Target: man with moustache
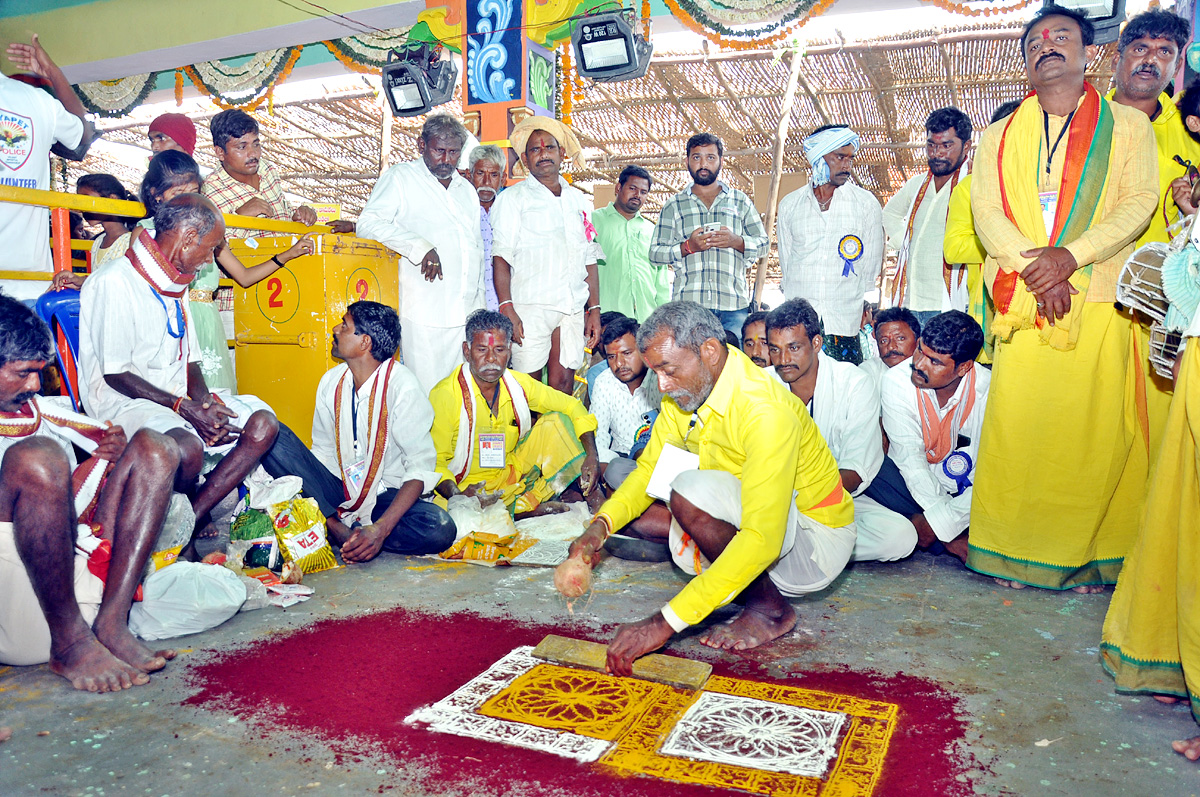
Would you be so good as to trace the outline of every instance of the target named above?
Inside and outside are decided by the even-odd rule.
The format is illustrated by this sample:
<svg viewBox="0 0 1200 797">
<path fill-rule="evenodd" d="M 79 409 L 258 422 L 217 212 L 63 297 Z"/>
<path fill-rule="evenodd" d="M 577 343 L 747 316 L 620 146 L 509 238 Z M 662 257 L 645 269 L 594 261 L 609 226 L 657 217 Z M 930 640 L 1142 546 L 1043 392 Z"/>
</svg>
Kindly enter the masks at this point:
<svg viewBox="0 0 1200 797">
<path fill-rule="evenodd" d="M 582 151 L 573 132 L 562 123 L 549 117 L 531 116 L 518 123 L 510 134 L 511 146 L 520 156 L 529 176 L 501 193 L 492 209 L 494 283 L 500 312 L 512 322 L 512 368 L 540 380 L 543 369 L 548 368 L 547 385 L 569 395 L 574 389 L 574 371 L 584 363 L 584 348 L 595 348 L 600 334 L 600 309 L 597 263 L 603 253 L 595 240 L 592 199 L 569 183 L 559 174 L 564 156 L 577 161 Z"/>
<path fill-rule="evenodd" d="M 1169 11 L 1152 9 L 1132 18 L 1122 30 L 1114 63 L 1115 88 L 1107 96 L 1113 102 L 1143 111 L 1151 121 L 1157 146 L 1159 205 L 1136 245 L 1141 246 L 1153 241 L 1168 242 L 1167 225 L 1175 223 L 1193 209 L 1178 207 L 1172 195 L 1173 184 L 1183 182 L 1190 189 L 1185 162 L 1200 166 L 1200 145 L 1188 134 L 1179 111 L 1166 91 L 1176 74 L 1191 32 L 1187 21 Z M 1149 433 L 1148 459 L 1151 465 L 1157 460 L 1173 392 L 1172 385 L 1152 370 L 1146 356 L 1149 344 L 1149 321 L 1139 317 L 1136 327 L 1139 347 L 1135 357 L 1146 398 Z"/>
<path fill-rule="evenodd" d="M 916 315 L 909 309 L 900 307 L 882 309 L 875 315 L 874 336 L 879 349 L 879 357 L 866 359 L 859 367 L 871 380 L 878 395 L 882 380 L 887 371 L 911 357 L 915 351 L 921 330 L 921 325 Z"/>
<path fill-rule="evenodd" d="M 859 336 L 864 295 L 874 290 L 883 260 L 884 237 L 881 206 L 873 194 L 849 182 L 854 158 L 860 146 L 859 136 L 845 125 L 825 125 L 804 139 L 803 147 L 811 168 L 811 182 L 780 200 L 777 221 L 782 287 L 784 298 L 804 298 L 811 302 L 825 324 L 824 351 L 835 359 L 858 364 L 864 361 Z"/>
<path fill-rule="evenodd" d="M 600 474 L 595 442 L 596 420 L 578 399 L 549 387 L 528 375 L 507 367 L 511 357 L 512 321 L 500 313 L 479 309 L 467 319 L 462 355 L 465 363 L 433 388 L 429 398 L 434 410 L 432 434 L 436 458 L 438 504 L 442 505 L 454 495 L 480 496 L 484 501 L 501 500 L 518 518 L 561 511 L 566 507 L 553 500 L 576 482 L 584 498 L 592 494 Z"/>
<path fill-rule="evenodd" d="M 506 171 L 507 162 L 499 146 L 489 144 L 476 146 L 471 152 L 468 159 L 468 176 L 477 193 L 480 206 L 480 224 L 484 255 L 484 285 L 486 310 L 498 311 L 498 300 L 495 293 L 494 276 L 491 251 L 494 235 L 490 219 L 490 212 L 499 193 L 502 189 Z"/>
<path fill-rule="evenodd" d="M 686 148 L 686 165 L 693 183 L 666 201 L 659 216 L 649 254 L 652 263 L 673 268 L 675 273 L 671 299 L 695 302 L 714 313 L 726 329 L 738 335 L 751 308 L 746 276 L 748 264 L 754 263 L 769 243 L 761 218 L 748 196 L 718 179 L 724 158 L 721 138 L 709 133 L 699 133 L 689 138 Z"/>
<path fill-rule="evenodd" d="M 775 378 L 725 341 L 725 329 L 713 314 L 694 302 L 674 301 L 659 307 L 638 330 L 638 347 L 646 364 L 657 373 L 664 399 L 649 442 L 633 472 L 600 509 L 586 530 L 572 545 L 571 554 L 594 566 L 605 539 L 643 513 L 654 500 L 646 491 L 660 462 L 676 461 L 669 477 L 670 551 L 676 564 L 694 578 L 670 601 L 646 620 L 622 626 L 608 647 L 607 670 L 628 677 L 635 659 L 664 645 L 675 634 L 702 621 L 715 610 L 738 598 L 744 609 L 732 621 L 710 627 L 699 638 L 704 645 L 727 650 L 746 650 L 768 643 L 793 629 L 799 616 L 787 598 L 825 589 L 844 568 L 853 549 L 856 531 L 852 499 L 842 485 L 836 462 L 802 403 Z"/>
<path fill-rule="evenodd" d="M 1096 55 L 1091 22 L 1074 10 L 1048 4 L 1025 27 L 1019 40 L 1033 92 L 1011 116 L 989 127 L 980 138 L 971 193 L 976 229 L 988 252 L 983 273 L 996 309 L 990 326 L 996 337 L 993 383 L 982 433 L 971 517 L 969 566 L 1010 586 L 1032 585 L 1050 589 L 1100 592 L 1117 578 L 1124 556 L 1136 535 L 1147 479 L 1145 433 L 1139 421 L 1145 405 L 1138 395 L 1132 319 L 1114 307 L 1116 278 L 1158 205 L 1157 157 L 1151 124 L 1145 113 L 1105 99 L 1085 79 L 1086 66 Z"/>
<path fill-rule="evenodd" d="M 620 173 L 617 192 L 613 202 L 595 212 L 593 220 L 596 230 L 596 240 L 604 251 L 598 272 L 601 304 L 604 312 L 616 311 L 641 322 L 656 308 L 670 299 L 667 266 L 651 264 L 648 255 L 654 224 L 640 215 L 640 209 L 652 186 L 652 178 L 648 171 L 638 166 L 627 166 Z"/>
<path fill-rule="evenodd" d="M 853 496 L 857 535 L 851 559 L 855 561 L 893 561 L 910 556 L 917 541 L 915 527 L 906 517 L 884 506 L 866 494 L 885 461 L 879 417 L 879 396 L 868 377 L 852 364 L 836 361 L 821 351 L 822 339 L 820 319 L 810 303 L 803 299 L 789 299 L 768 314 L 766 324 L 772 370 L 806 406 L 837 462 L 843 486 Z"/>
<path fill-rule="evenodd" d="M 322 376 L 317 388 L 310 450 L 293 435 L 282 434 L 262 463 L 270 476 L 300 475 L 305 495 L 315 498 L 325 518 L 330 541 L 339 547 L 346 563 L 368 562 L 381 552 L 416 555 L 441 553 L 453 544 L 456 534 L 454 523 L 444 509 L 421 497 L 431 493 L 439 478 L 435 470 L 436 454 L 430 434 L 434 413 L 424 391 L 409 369 L 394 359 L 401 337 L 401 325 L 395 309 L 379 303 L 361 300 L 348 305 L 340 323 L 332 330 L 331 356 L 343 361 Z"/>
<path fill-rule="evenodd" d="M 913 176 L 888 202 L 883 211 L 883 222 L 887 235 L 889 248 L 897 251 L 897 271 L 886 301 L 887 306 L 908 307 L 922 323 L 940 312 L 951 309 L 968 310 L 967 270 L 964 264 L 946 263 L 943 248 L 950 195 L 968 171 L 967 160 L 971 143 L 972 126 L 969 117 L 956 107 L 945 107 L 932 112 L 926 122 L 926 150 L 928 170 L 926 174 Z"/>
<path fill-rule="evenodd" d="M 764 368 L 770 367 L 770 362 L 765 321 L 768 314 L 766 311 L 754 311 L 748 315 L 743 325 L 741 336 L 741 349 L 757 366 Z"/>
<path fill-rule="evenodd" d="M 972 487 L 980 449 L 980 431 L 985 415 L 992 372 L 974 362 L 983 344 L 982 329 L 968 314 L 955 310 L 937 315 L 926 324 L 910 366 L 891 369 L 884 377 L 881 398 L 883 425 L 890 442 L 888 454 L 895 463 L 918 510 L 908 516 L 916 530 L 917 545 L 936 550 L 938 545 L 965 562 L 968 552 L 968 528 L 971 523 Z"/>
<path fill-rule="evenodd" d="M 606 485 L 614 489 L 620 485 L 636 465 L 631 453 L 640 428 L 649 422 L 648 416 L 659 409 L 661 398 L 657 385 L 657 376 L 647 368 L 637 348 L 636 337 L 639 324 L 634 319 L 623 317 L 608 324 L 602 333 L 601 344 L 609 367 L 596 378 L 590 393 L 590 408 L 597 421 L 596 446 Z"/>
<path fill-rule="evenodd" d="M 417 144 L 418 158 L 389 168 L 379 179 L 359 219 L 356 232 L 360 237 L 376 240 L 400 254 L 399 277 L 403 359 L 426 393 L 461 362 L 461 343 L 466 320 L 472 311 L 484 307 L 483 246 L 477 190 L 456 169 L 468 132 L 454 117 L 443 113 L 427 117 Z"/>
</svg>

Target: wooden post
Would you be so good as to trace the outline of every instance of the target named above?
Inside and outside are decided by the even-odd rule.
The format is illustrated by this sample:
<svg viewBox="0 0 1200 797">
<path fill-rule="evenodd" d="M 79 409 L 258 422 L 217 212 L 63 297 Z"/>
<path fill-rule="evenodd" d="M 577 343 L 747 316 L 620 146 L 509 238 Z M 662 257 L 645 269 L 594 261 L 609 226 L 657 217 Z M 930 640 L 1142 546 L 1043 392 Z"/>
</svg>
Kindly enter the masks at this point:
<svg viewBox="0 0 1200 797">
<path fill-rule="evenodd" d="M 784 163 L 786 144 L 791 115 L 799 82 L 802 55 L 794 51 L 791 56 L 791 64 L 780 113 L 772 162 L 772 172 L 768 190 L 766 227 L 767 239 L 767 249 L 758 261 L 751 306 L 758 307 L 765 281 L 770 249 L 770 242 L 774 234 L 779 191 Z"/>
<path fill-rule="evenodd" d="M 381 116 L 381 135 L 379 159 L 379 170 L 381 175 L 390 167 L 390 157 L 393 119 L 387 99 L 380 93 Z"/>
</svg>

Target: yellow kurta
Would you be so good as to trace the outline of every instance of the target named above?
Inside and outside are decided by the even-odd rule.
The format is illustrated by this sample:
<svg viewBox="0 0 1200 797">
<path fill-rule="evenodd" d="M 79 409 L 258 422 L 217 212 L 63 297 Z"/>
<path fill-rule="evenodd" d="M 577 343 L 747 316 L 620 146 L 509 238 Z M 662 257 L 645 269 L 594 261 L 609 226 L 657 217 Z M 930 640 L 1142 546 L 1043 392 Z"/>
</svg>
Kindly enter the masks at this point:
<svg viewBox="0 0 1200 797">
<path fill-rule="evenodd" d="M 607 519 L 612 529 L 619 529 L 641 514 L 654 500 L 644 492 L 664 445 L 670 443 L 699 455 L 699 469 L 730 472 L 742 482 L 742 526 L 719 558 L 693 580 L 668 604 L 679 618 L 693 625 L 736 596 L 780 556 L 792 501 L 803 514 L 827 526 L 839 528 L 854 522 L 853 500 L 843 488 L 837 463 L 803 403 L 780 382 L 738 350 L 729 346 L 729 358 L 708 399 L 697 411 L 698 423 L 688 431 L 693 417 L 665 395 L 649 442 L 634 471 L 597 514 Z"/>
<path fill-rule="evenodd" d="M 1133 361 L 1132 320 L 1114 310 L 1116 276 L 1157 204 L 1157 159 L 1149 120 L 1142 112 L 1113 104 L 1112 148 L 1101 213 L 1085 234 L 1065 244 L 1080 265 L 1093 265 L 1074 349 L 1064 350 L 1045 344 L 1037 328 L 1017 329 L 1008 341 L 997 341 L 992 383 L 981 438 L 972 506 L 968 566 L 977 571 L 1051 589 L 1115 582 L 1123 557 L 1134 540 L 1145 490 L 1147 463 L 1143 428 L 1139 420 L 1137 367 Z M 1019 273 L 1032 261 L 1019 253 L 1036 247 L 1030 237 L 1006 217 L 1001 199 L 997 163 L 999 141 L 1007 119 L 990 126 L 981 137 L 971 190 L 976 229 L 988 252 L 988 264 Z M 1064 157 L 1054 159 L 1049 177 L 1041 169 L 1029 178 L 1041 180 L 1039 191 L 1059 186 Z M 1049 117 L 1051 143 L 1063 127 L 1066 117 Z M 1051 147 L 1042 140 L 1042 164 Z"/>
<path fill-rule="evenodd" d="M 976 234 L 970 192 L 973 175 L 969 174 L 958 183 L 951 195 L 944 242 L 944 256 L 947 262 L 964 263 L 968 270 L 967 282 L 969 299 L 968 312 L 982 327 L 986 341 L 977 359 L 980 363 L 991 364 L 994 342 L 989 332 L 989 324 L 992 311 L 989 298 L 983 284 L 982 265 L 986 257 L 986 251 L 982 242 Z"/>
<path fill-rule="evenodd" d="M 477 421 L 471 469 L 457 485 L 461 488 L 482 482 L 489 491 L 503 493 L 506 504 L 519 512 L 528 511 L 557 494 L 577 476 L 583 452 L 577 436 L 596 431 L 597 422 L 579 400 L 551 388 L 522 373 L 508 371 L 524 391 L 531 412 L 544 415 L 524 437 L 519 439 L 515 410 L 507 388 L 501 380 L 495 415 L 490 409 L 473 378 L 467 377 Z M 436 469 L 442 480 L 456 481 L 449 468 L 457 443 L 462 402 L 457 368 L 453 373 L 435 386 L 429 396 L 435 414 L 431 434 L 437 454 Z M 504 433 L 506 455 L 504 468 L 480 468 L 479 439 L 480 433 Z M 563 469 L 572 469 L 564 477 Z"/>
<path fill-rule="evenodd" d="M 1115 677 L 1118 690 L 1172 695 L 1190 700 L 1193 716 L 1200 721 L 1200 605 L 1197 575 L 1200 570 L 1200 426 L 1200 338 L 1189 339 L 1167 423 L 1166 435 L 1147 499 L 1138 540 L 1128 556 L 1104 623 L 1101 652 L 1104 668 Z"/>
</svg>

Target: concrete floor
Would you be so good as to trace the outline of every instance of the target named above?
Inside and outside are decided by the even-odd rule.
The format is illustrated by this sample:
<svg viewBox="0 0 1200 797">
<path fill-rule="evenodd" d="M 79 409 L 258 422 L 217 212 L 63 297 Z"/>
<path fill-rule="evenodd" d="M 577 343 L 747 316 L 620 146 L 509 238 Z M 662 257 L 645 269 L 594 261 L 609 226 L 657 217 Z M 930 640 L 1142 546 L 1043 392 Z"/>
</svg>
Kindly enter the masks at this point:
<svg viewBox="0 0 1200 797">
<path fill-rule="evenodd" d="M 1110 594 L 1095 596 L 1009 590 L 963 570 L 949 559 L 919 555 L 896 565 L 856 565 L 824 592 L 796 601 L 802 621 L 778 648 L 771 674 L 834 666 L 936 678 L 959 697 L 972 725 L 961 751 L 973 755 L 983 769 L 972 772 L 979 794 L 1040 795 L 1186 795 L 1200 792 L 1197 767 L 1171 751 L 1170 740 L 1200 733 L 1184 706 L 1164 707 L 1151 699 L 1116 695 L 1096 656 L 1101 624 Z M 388 783 L 397 795 L 422 795 L 420 772 L 389 760 L 335 765 L 319 742 L 302 751 L 283 735 L 265 742 L 228 714 L 182 707 L 180 701 L 191 694 L 184 676 L 213 649 L 226 649 L 326 618 L 397 606 L 446 612 L 463 610 L 538 622 L 564 622 L 565 608 L 552 587 L 550 570 L 442 564 L 385 554 L 371 563 L 311 577 L 318 594 L 309 602 L 285 611 L 273 607 L 241 615 L 208 633 L 174 641 L 182 655 L 148 685 L 112 696 L 74 692 L 44 667 L 0 669 L 0 724 L 14 727 L 14 739 L 0 746 L 0 795 L 226 794 L 363 793 Z M 668 564 L 633 564 L 609 559 L 599 568 L 593 601 L 573 619 L 586 629 L 648 615 L 685 582 Z M 685 656 L 699 644 L 687 639 L 671 649 Z M 510 793 L 525 794 L 518 779 Z"/>
</svg>

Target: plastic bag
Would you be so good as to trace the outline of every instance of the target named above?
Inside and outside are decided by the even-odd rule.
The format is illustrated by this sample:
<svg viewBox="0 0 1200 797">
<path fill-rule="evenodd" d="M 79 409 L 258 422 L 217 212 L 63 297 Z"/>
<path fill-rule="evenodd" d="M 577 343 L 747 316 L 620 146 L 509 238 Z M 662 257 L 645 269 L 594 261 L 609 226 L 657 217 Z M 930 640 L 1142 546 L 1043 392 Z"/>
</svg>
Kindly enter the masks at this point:
<svg viewBox="0 0 1200 797">
<path fill-rule="evenodd" d="M 144 640 L 155 640 L 201 632 L 219 625 L 237 613 L 247 598 L 247 590 L 240 577 L 224 567 L 187 562 L 176 562 L 171 566 L 154 572 L 143 582 L 144 600 L 130 608 L 129 628 Z"/>
<path fill-rule="evenodd" d="M 190 540 L 196 523 L 196 516 L 187 497 L 179 493 L 172 493 L 161 531 L 143 572 L 143 579 L 175 562 L 184 545 Z"/>
<path fill-rule="evenodd" d="M 271 507 L 269 513 L 273 521 L 279 550 L 285 562 L 296 562 L 305 575 L 337 567 L 337 563 L 326 536 L 325 518 L 313 498 L 297 498 Z"/>
</svg>

